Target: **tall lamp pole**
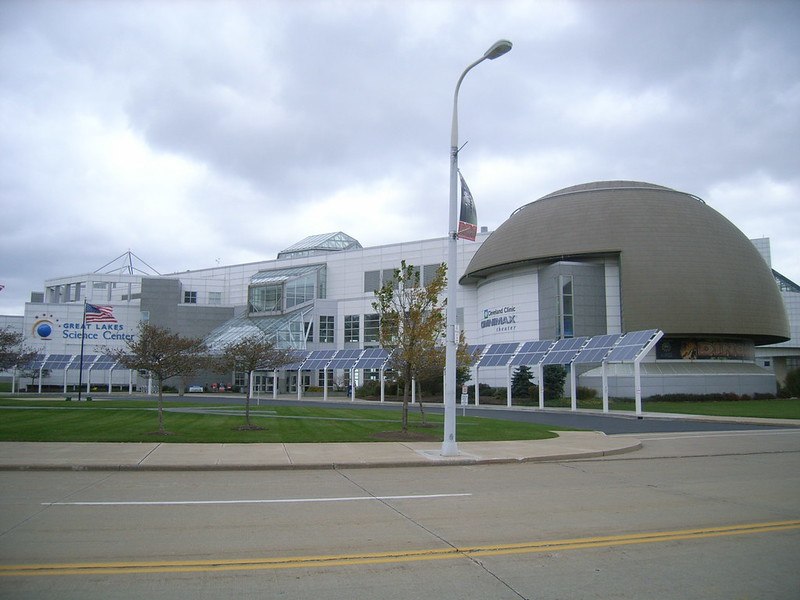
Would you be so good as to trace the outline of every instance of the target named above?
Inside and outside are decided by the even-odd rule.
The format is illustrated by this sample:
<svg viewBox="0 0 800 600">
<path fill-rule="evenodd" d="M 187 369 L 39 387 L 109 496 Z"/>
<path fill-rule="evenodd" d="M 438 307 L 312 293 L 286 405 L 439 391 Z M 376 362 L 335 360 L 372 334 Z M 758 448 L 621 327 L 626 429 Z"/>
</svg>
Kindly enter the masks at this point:
<svg viewBox="0 0 800 600">
<path fill-rule="evenodd" d="M 456 437 L 456 362 L 458 339 L 456 332 L 457 292 L 458 279 L 457 258 L 458 218 L 457 185 L 458 157 L 458 127 L 457 106 L 459 89 L 464 78 L 471 69 L 487 59 L 493 60 L 507 53 L 513 47 L 509 40 L 499 40 L 490 47 L 481 58 L 469 65 L 458 79 L 454 94 L 452 118 L 450 158 L 450 189 L 447 292 L 446 355 L 444 397 L 444 438 L 440 454 L 444 456 L 458 456 Z"/>
</svg>

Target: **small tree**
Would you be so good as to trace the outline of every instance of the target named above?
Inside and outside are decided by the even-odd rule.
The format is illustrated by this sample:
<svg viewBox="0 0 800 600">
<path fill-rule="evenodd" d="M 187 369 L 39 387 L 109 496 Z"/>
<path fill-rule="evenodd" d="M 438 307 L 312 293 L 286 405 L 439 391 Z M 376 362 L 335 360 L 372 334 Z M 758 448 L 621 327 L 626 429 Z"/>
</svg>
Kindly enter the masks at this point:
<svg viewBox="0 0 800 600">
<path fill-rule="evenodd" d="M 105 351 L 120 362 L 125 368 L 148 371 L 155 377 L 158 383 L 158 434 L 163 435 L 169 433 L 164 429 L 163 410 L 163 385 L 167 379 L 178 376 L 185 376 L 194 372 L 207 361 L 206 346 L 200 338 L 187 338 L 162 327 L 143 322 L 139 324 L 138 335 L 131 341 L 126 342 L 126 348 Z"/>
<path fill-rule="evenodd" d="M 231 343 L 224 347 L 221 354 L 216 360 L 221 370 L 245 371 L 248 375 L 248 382 L 256 370 L 276 370 L 293 361 L 291 350 L 278 348 L 264 336 L 257 334 L 253 334 Z M 250 420 L 251 386 L 248 386 L 245 407 L 245 425 L 239 429 L 246 430 L 263 429 L 253 425 Z"/>
<path fill-rule="evenodd" d="M 393 278 L 375 292 L 376 300 L 371 304 L 380 317 L 379 337 L 382 347 L 395 349 L 391 359 L 392 367 L 404 383 L 402 415 L 402 432 L 408 432 L 408 406 L 410 386 L 413 378 L 429 367 L 442 338 L 446 324 L 444 308 L 438 300 L 446 285 L 446 266 L 442 264 L 438 266 L 435 276 L 426 286 L 421 284 L 420 270 L 402 260 L 400 269 L 395 269 Z"/>
<path fill-rule="evenodd" d="M 532 375 L 529 365 L 520 365 L 513 373 L 511 384 L 511 389 L 512 397 L 517 398 L 526 398 L 530 397 L 530 391 Z"/>
<path fill-rule="evenodd" d="M 564 385 L 566 380 L 567 372 L 566 368 L 562 365 L 553 364 L 544 366 L 544 389 L 545 397 L 551 399 L 561 398 L 563 395 Z"/>
</svg>

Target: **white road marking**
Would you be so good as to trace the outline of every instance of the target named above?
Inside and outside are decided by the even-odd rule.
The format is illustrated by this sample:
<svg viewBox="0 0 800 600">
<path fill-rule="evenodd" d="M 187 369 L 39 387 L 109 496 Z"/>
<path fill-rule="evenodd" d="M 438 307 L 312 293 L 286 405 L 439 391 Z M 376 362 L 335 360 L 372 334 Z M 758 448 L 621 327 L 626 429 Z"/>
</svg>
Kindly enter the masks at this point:
<svg viewBox="0 0 800 600">
<path fill-rule="evenodd" d="M 472 496 L 471 492 L 450 494 L 403 495 L 391 496 L 369 496 L 347 497 L 317 498 L 260 499 L 246 500 L 198 500 L 176 501 L 107 501 L 85 502 L 50 502 L 40 503 L 44 506 L 167 506 L 254 504 L 316 503 L 323 502 L 340 502 L 372 500 L 370 501 L 434 499 Z"/>
</svg>

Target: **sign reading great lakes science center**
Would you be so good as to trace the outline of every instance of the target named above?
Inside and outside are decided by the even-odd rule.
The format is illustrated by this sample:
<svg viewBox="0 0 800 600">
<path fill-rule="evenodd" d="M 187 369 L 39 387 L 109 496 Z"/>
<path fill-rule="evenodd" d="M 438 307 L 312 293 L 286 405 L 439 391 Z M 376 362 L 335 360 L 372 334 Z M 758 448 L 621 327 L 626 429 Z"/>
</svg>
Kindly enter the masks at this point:
<svg viewBox="0 0 800 600">
<path fill-rule="evenodd" d="M 83 312 L 84 304 L 30 304 L 26 307 L 25 326 L 26 341 L 34 348 L 41 348 L 46 353 L 74 354 L 78 352 L 82 341 L 86 344 L 86 351 L 99 352 L 104 348 L 115 349 L 124 347 L 127 343 L 135 340 L 141 315 L 139 307 L 118 305 L 112 306 L 89 305 L 95 312 L 87 311 L 85 324 Z"/>
</svg>

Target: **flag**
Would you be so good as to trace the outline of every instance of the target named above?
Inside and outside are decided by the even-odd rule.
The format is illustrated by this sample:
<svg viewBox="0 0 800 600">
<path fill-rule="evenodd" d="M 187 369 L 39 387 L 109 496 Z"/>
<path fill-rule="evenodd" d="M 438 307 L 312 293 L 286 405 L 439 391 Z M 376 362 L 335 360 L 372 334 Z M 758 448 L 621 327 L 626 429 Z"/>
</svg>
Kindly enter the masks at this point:
<svg viewBox="0 0 800 600">
<path fill-rule="evenodd" d="M 113 307 L 109 306 L 102 306 L 86 303 L 85 308 L 85 323 L 117 323 L 117 319 L 113 316 Z"/>
<path fill-rule="evenodd" d="M 477 215 L 473 198 L 471 193 L 463 177 L 459 170 L 459 175 L 461 183 L 461 198 L 460 213 L 457 237 L 460 238 L 475 241 L 477 233 Z"/>
</svg>

